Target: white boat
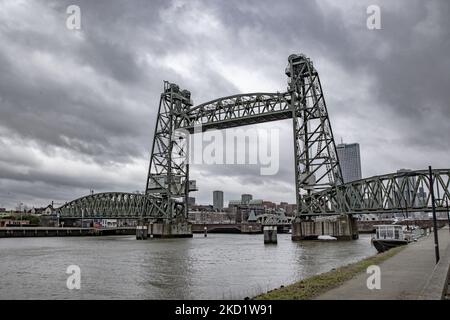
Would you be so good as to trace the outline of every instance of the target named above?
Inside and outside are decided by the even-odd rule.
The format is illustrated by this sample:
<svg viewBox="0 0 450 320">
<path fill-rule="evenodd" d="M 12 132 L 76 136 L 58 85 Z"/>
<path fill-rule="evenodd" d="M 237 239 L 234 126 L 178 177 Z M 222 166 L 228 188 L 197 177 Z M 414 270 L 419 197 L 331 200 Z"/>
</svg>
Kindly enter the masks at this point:
<svg viewBox="0 0 450 320">
<path fill-rule="evenodd" d="M 337 238 L 329 235 L 321 235 L 316 239 L 321 240 L 337 240 Z"/>
<path fill-rule="evenodd" d="M 372 238 L 372 243 L 378 252 L 383 252 L 395 247 L 408 244 L 408 242 L 403 232 L 403 226 L 399 225 L 375 225 L 376 230 L 376 234 L 374 238 Z"/>
</svg>

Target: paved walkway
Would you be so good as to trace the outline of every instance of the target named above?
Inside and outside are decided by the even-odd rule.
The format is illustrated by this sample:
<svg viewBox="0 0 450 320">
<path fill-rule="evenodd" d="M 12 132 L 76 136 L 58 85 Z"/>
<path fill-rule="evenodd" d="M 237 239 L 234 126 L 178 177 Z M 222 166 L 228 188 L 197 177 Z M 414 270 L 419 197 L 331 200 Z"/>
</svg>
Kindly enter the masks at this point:
<svg viewBox="0 0 450 320">
<path fill-rule="evenodd" d="M 377 300 L 381 299 L 390 300 L 397 300 L 418 299 L 432 272 L 435 266 L 434 235 L 432 233 L 416 242 L 408 244 L 406 248 L 391 258 L 383 262 L 379 265 L 381 272 L 381 289 L 368 290 L 366 283 L 370 274 L 362 273 L 338 287 L 327 292 L 317 297 L 316 299 L 325 300 Z M 450 241 L 450 234 L 447 227 L 438 231 L 441 259 Z"/>
</svg>

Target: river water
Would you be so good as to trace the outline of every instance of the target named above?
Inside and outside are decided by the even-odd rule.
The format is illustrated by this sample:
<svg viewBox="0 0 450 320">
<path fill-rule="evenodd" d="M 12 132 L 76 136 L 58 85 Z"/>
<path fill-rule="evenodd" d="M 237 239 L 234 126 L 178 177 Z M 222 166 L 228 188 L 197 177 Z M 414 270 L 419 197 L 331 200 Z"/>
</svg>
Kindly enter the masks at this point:
<svg viewBox="0 0 450 320">
<path fill-rule="evenodd" d="M 260 293 L 356 261 L 376 253 L 370 242 L 369 235 L 361 235 L 359 240 L 351 241 L 314 241 L 292 242 L 289 234 L 278 234 L 278 245 L 263 245 L 263 235 L 224 234 L 209 234 L 206 239 L 200 233 L 189 239 L 155 239 L 144 241 L 137 241 L 134 236 L 43 238 L 14 238 L 0 239 L 0 299 L 240 299 Z M 69 290 L 66 285 L 67 277 L 66 270 L 69 265 L 78 265 L 81 271 L 81 290 Z"/>
</svg>

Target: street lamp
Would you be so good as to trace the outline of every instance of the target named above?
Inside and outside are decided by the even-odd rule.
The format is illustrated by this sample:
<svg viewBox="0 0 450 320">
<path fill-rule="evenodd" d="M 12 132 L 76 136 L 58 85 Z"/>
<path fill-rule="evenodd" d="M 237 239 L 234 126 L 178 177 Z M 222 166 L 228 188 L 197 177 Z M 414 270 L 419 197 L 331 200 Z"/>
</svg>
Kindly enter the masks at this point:
<svg viewBox="0 0 450 320">
<path fill-rule="evenodd" d="M 434 184 L 433 177 L 432 168 L 430 165 L 429 168 L 428 177 L 426 174 L 417 172 L 418 173 L 409 173 L 405 175 L 407 176 L 420 175 L 425 177 L 428 178 L 430 187 L 430 191 L 432 204 L 433 222 L 434 236 L 434 246 L 435 250 L 436 264 L 439 262 L 440 258 L 439 249 L 438 230 L 437 226 L 436 209 L 434 189 Z"/>
<path fill-rule="evenodd" d="M 436 208 L 435 201 L 433 176 L 432 172 L 432 168 L 433 167 L 429 166 L 429 179 L 431 196 L 432 204 L 433 219 L 434 239 L 435 248 L 436 264 L 438 263 L 440 259 L 439 250 L 438 233 L 436 215 Z"/>
<path fill-rule="evenodd" d="M 447 196 L 446 203 L 447 215 L 448 221 L 449 233 L 450 231 L 450 216 L 449 205 L 448 198 Z"/>
</svg>

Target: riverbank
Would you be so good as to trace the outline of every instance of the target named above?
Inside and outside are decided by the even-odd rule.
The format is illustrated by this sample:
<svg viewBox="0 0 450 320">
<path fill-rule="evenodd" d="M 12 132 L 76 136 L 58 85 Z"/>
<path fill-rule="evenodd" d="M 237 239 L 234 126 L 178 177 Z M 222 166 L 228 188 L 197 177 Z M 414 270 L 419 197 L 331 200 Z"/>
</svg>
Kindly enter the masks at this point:
<svg viewBox="0 0 450 320">
<path fill-rule="evenodd" d="M 394 256 L 406 247 L 405 246 L 395 248 L 383 253 L 378 254 L 362 260 L 358 262 L 347 265 L 328 272 L 324 273 L 308 278 L 287 286 L 272 290 L 266 293 L 254 297 L 255 300 L 307 300 L 312 299 L 327 291 L 337 287 L 342 284 L 351 279 L 356 275 L 366 270 L 369 265 L 376 265 Z"/>
<path fill-rule="evenodd" d="M 255 297 L 254 299 L 307 299 L 330 300 L 351 300 L 355 299 L 362 300 L 374 300 L 378 299 L 389 300 L 424 299 L 424 292 L 428 292 L 428 296 L 432 296 L 439 299 L 442 295 L 449 268 L 447 261 L 450 261 L 450 239 L 448 227 L 438 231 L 442 268 L 438 268 L 435 261 L 434 240 L 433 234 L 423 237 L 417 242 L 410 243 L 406 246 L 398 247 L 335 270 L 308 278 L 288 286 L 277 289 Z M 370 291 L 367 287 L 367 279 L 369 275 L 365 272 L 370 265 L 377 265 L 380 269 L 381 288 Z M 430 295 L 430 289 L 435 291 Z"/>
<path fill-rule="evenodd" d="M 136 231 L 135 227 L 127 227 L 105 228 L 88 228 L 66 227 L 7 227 L 5 228 L 0 228 L 0 238 L 11 238 L 34 237 L 70 237 L 93 236 L 127 235 L 135 235 Z"/>
</svg>

